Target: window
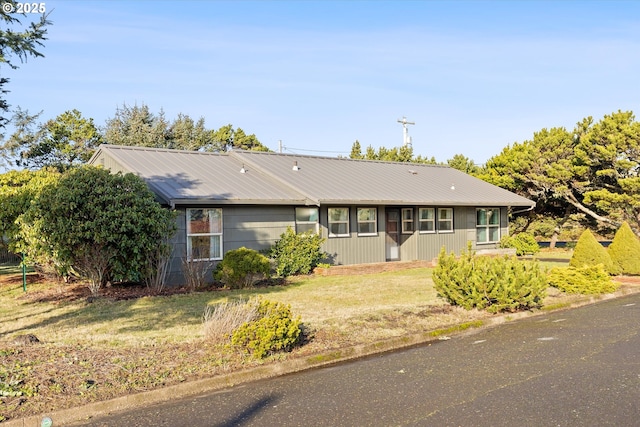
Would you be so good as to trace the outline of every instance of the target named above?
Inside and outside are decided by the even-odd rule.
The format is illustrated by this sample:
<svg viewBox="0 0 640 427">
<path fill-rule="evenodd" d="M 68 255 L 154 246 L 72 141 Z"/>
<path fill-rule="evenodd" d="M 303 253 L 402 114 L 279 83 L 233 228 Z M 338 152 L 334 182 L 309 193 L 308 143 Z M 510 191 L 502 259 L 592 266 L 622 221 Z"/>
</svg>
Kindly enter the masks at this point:
<svg viewBox="0 0 640 427">
<path fill-rule="evenodd" d="M 413 208 L 402 208 L 402 234 L 410 234 L 414 232 L 414 227 Z"/>
<path fill-rule="evenodd" d="M 476 219 L 477 243 L 494 243 L 500 240 L 500 208 L 483 208 L 476 210 Z"/>
<path fill-rule="evenodd" d="M 318 218 L 319 220 L 318 208 L 295 208 L 296 233 L 303 233 L 309 231 L 316 233 L 318 233 Z"/>
<path fill-rule="evenodd" d="M 438 208 L 438 232 L 453 232 L 453 208 Z"/>
<path fill-rule="evenodd" d="M 349 237 L 349 208 L 328 208 L 328 219 L 329 237 Z"/>
<path fill-rule="evenodd" d="M 358 236 L 377 235 L 377 208 L 358 208 L 357 211 L 358 232 Z"/>
<path fill-rule="evenodd" d="M 419 208 L 419 233 L 435 233 L 435 208 Z"/>
<path fill-rule="evenodd" d="M 205 209 L 187 209 L 186 215 L 187 221 L 187 253 L 189 261 L 208 260 L 217 260 L 222 259 L 222 209 L 217 209 L 207 208 Z"/>
</svg>

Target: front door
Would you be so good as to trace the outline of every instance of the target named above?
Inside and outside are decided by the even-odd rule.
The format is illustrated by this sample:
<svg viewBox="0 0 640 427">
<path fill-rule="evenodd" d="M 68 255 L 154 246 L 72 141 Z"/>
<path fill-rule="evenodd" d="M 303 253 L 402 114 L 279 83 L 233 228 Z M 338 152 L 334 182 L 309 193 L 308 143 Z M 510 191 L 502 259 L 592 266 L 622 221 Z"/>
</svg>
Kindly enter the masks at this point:
<svg viewBox="0 0 640 427">
<path fill-rule="evenodd" d="M 394 261 L 400 259 L 400 213 L 399 209 L 386 209 L 386 234 L 385 238 L 386 256 L 386 261 Z"/>
</svg>

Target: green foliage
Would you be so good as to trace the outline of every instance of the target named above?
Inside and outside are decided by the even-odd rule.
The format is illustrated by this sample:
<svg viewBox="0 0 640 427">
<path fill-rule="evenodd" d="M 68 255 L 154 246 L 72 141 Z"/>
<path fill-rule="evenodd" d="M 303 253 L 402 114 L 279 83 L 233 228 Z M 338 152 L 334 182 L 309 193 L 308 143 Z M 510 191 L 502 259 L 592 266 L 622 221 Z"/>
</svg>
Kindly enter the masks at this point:
<svg viewBox="0 0 640 427">
<path fill-rule="evenodd" d="M 270 250 L 270 257 L 275 260 L 276 268 L 276 275 L 284 277 L 299 274 L 308 274 L 325 258 L 326 254 L 321 250 L 321 246 L 325 239 L 314 233 L 309 231 L 304 233 L 298 234 L 289 226 L 286 231 Z"/>
<path fill-rule="evenodd" d="M 453 158 L 446 160 L 449 167 L 459 170 L 470 175 L 474 175 L 480 172 L 480 168 L 474 163 L 474 161 L 461 154 L 454 154 Z"/>
<path fill-rule="evenodd" d="M 583 232 L 578 240 L 569 264 L 570 266 L 578 268 L 588 266 L 594 266 L 600 264 L 604 267 L 605 271 L 610 273 L 614 272 L 614 265 L 607 251 L 596 239 L 590 230 L 587 229 Z"/>
<path fill-rule="evenodd" d="M 616 233 L 612 242 L 606 250 L 610 256 L 614 266 L 614 272 L 619 274 L 634 275 L 640 275 L 640 240 L 634 233 L 627 222 L 624 222 Z"/>
<path fill-rule="evenodd" d="M 443 247 L 438 258 L 438 264 L 433 273 L 433 279 L 437 293 L 453 305 L 458 305 L 468 310 L 474 308 L 486 310 L 493 313 L 507 311 L 525 310 L 540 307 L 546 291 L 546 278 L 542 273 L 537 261 L 529 262 L 522 262 L 513 257 L 483 257 L 475 256 L 470 248 L 457 259 L 454 253 L 448 255 Z"/>
<path fill-rule="evenodd" d="M 548 276 L 548 281 L 550 285 L 568 293 L 593 294 L 609 293 L 617 290 L 617 284 L 613 282 L 609 274 L 601 263 L 596 265 L 580 267 L 558 267 L 551 270 Z"/>
<path fill-rule="evenodd" d="M 300 316 L 294 317 L 289 306 L 278 302 L 274 302 L 262 299 L 253 299 L 247 303 L 257 305 L 258 318 L 243 324 L 232 333 L 231 343 L 244 348 L 256 358 L 263 358 L 273 353 L 281 351 L 289 351 L 300 342 L 302 335 Z"/>
<path fill-rule="evenodd" d="M 240 289 L 252 286 L 257 281 L 269 276 L 270 268 L 270 263 L 267 257 L 252 249 L 242 247 L 238 249 L 229 251 L 225 254 L 223 259 L 216 267 L 214 274 L 215 279 L 220 281 L 231 289 Z"/>
<path fill-rule="evenodd" d="M 501 239 L 500 244 L 501 248 L 516 248 L 516 255 L 520 256 L 530 254 L 532 255 L 538 253 L 540 249 L 538 244 L 533 235 L 526 232 L 522 232 L 512 236 L 505 236 Z"/>
<path fill-rule="evenodd" d="M 39 115 L 31 116 L 26 112 L 19 110 L 14 117 L 16 130 L 4 146 L 6 156 L 14 158 L 17 166 L 32 168 L 52 167 L 62 171 L 74 166 L 87 162 L 92 155 L 94 150 L 102 141 L 102 137 L 92 119 L 85 119 L 78 110 L 68 111 L 49 121 L 36 125 L 35 121 Z"/>
<path fill-rule="evenodd" d="M 433 164 L 437 164 L 436 160 L 433 156 L 430 160 L 421 156 L 414 156 L 412 147 L 408 146 L 396 147 L 390 149 L 383 146 L 379 147 L 377 151 L 370 145 L 366 149 L 364 156 L 361 151 L 361 144 L 356 140 L 352 146 L 350 154 L 350 159 L 382 160 L 383 161 L 420 163 Z"/>
<path fill-rule="evenodd" d="M 141 280 L 146 270 L 149 254 L 156 253 L 159 245 L 166 245 L 166 240 L 175 230 L 174 214 L 158 204 L 142 179 L 132 174 L 110 174 L 107 170 L 87 166 L 67 171 L 58 182 L 43 189 L 25 214 L 20 217 L 21 234 L 25 243 L 21 249 L 31 256 L 35 253 L 44 253 L 70 266 L 83 277 L 90 280 L 94 292 L 109 279 L 124 280 Z"/>
</svg>

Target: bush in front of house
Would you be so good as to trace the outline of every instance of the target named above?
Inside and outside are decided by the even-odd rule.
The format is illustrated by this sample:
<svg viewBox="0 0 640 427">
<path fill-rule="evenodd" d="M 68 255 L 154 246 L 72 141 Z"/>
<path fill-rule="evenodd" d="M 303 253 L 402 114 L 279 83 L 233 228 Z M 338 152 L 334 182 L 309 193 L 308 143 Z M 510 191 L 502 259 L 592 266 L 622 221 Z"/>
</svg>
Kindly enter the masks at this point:
<svg viewBox="0 0 640 427">
<path fill-rule="evenodd" d="M 255 250 L 242 247 L 237 249 L 228 251 L 224 256 L 223 260 L 217 265 L 214 274 L 214 278 L 222 283 L 232 289 L 242 289 L 252 286 L 259 281 L 269 276 L 270 270 L 270 263 L 268 258 Z"/>
<path fill-rule="evenodd" d="M 293 315 L 290 306 L 279 302 L 270 301 L 259 298 L 250 300 L 247 304 L 255 304 L 257 315 L 255 319 L 245 323 L 232 332 L 231 344 L 242 347 L 255 358 L 263 358 L 271 354 L 282 351 L 290 351 L 302 341 L 302 325 L 300 317 Z"/>
<path fill-rule="evenodd" d="M 612 242 L 606 250 L 610 256 L 614 266 L 614 272 L 618 274 L 633 275 L 640 275 L 640 241 L 626 221 L 617 231 Z"/>
<path fill-rule="evenodd" d="M 496 257 L 476 256 L 471 250 L 470 246 L 458 259 L 453 253 L 447 254 L 444 248 L 440 252 L 437 265 L 433 273 L 433 279 L 437 292 L 451 304 L 460 306 L 468 310 L 475 308 L 495 313 L 499 312 L 525 310 L 540 307 L 545 296 L 547 285 L 546 277 L 541 271 L 537 261 L 523 262 L 514 257 Z"/>
<path fill-rule="evenodd" d="M 270 250 L 270 256 L 275 262 L 275 269 L 278 276 L 285 277 L 298 274 L 309 274 L 325 258 L 326 254 L 321 250 L 321 246 L 324 241 L 318 234 L 311 232 L 307 232 L 298 234 L 289 226 L 286 231 L 280 236 L 280 238 Z"/>
<path fill-rule="evenodd" d="M 540 250 L 539 246 L 534 236 L 530 233 L 522 232 L 512 236 L 504 236 L 500 241 L 500 248 L 516 248 L 516 255 L 520 256 L 525 255 L 533 255 L 539 252 Z"/>
<path fill-rule="evenodd" d="M 554 268 L 549 272 L 548 281 L 550 285 L 566 293 L 581 294 L 598 294 L 614 292 L 618 286 L 612 279 L 601 263 L 594 266 L 574 267 L 558 267 Z"/>
</svg>

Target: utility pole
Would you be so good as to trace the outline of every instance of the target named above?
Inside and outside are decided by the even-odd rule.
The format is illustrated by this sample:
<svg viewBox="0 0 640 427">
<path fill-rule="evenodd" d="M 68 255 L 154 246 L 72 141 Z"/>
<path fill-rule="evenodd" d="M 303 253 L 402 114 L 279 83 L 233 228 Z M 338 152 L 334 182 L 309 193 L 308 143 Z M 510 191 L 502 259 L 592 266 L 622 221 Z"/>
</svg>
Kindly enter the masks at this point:
<svg viewBox="0 0 640 427">
<path fill-rule="evenodd" d="M 402 116 L 404 117 L 402 119 L 398 119 L 397 122 L 401 123 L 403 127 L 403 146 L 408 147 L 406 146 L 411 147 L 412 143 L 411 137 L 408 134 L 408 125 L 415 125 L 415 122 L 411 122 L 407 121 L 406 117 Z"/>
</svg>

